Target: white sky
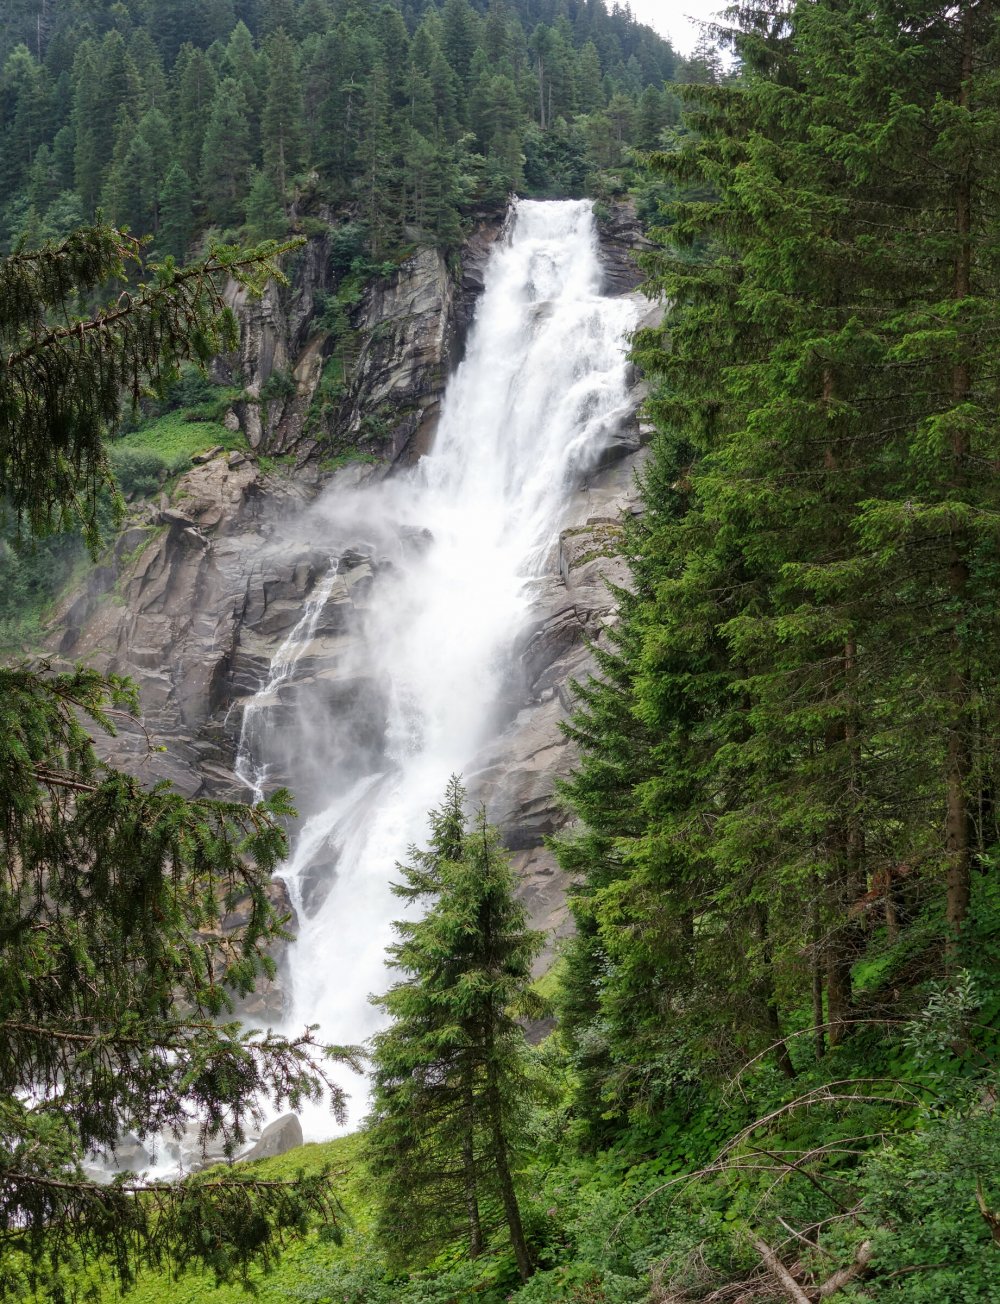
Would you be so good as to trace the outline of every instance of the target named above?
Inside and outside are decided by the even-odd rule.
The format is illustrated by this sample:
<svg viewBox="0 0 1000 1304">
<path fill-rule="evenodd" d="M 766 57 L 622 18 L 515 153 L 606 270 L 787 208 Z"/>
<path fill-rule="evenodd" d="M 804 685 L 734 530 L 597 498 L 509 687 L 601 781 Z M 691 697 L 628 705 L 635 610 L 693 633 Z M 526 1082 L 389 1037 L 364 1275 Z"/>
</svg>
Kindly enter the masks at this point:
<svg viewBox="0 0 1000 1304">
<path fill-rule="evenodd" d="M 728 0 L 631 0 L 632 12 L 637 20 L 652 27 L 662 35 L 669 38 L 675 49 L 685 55 L 690 54 L 700 34 L 700 29 L 690 19 L 710 19 L 727 6 Z"/>
</svg>

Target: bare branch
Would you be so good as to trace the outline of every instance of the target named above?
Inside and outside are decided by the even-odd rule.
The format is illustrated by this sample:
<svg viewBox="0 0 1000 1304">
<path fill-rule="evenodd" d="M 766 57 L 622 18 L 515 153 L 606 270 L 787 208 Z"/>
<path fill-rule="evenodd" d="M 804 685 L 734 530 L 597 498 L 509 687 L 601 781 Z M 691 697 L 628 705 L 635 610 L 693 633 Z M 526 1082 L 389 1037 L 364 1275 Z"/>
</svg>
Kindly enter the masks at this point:
<svg viewBox="0 0 1000 1304">
<path fill-rule="evenodd" d="M 772 1276 L 793 1304 L 814 1304 L 814 1303 L 764 1240 L 755 1234 L 751 1234 L 750 1239 L 751 1243 Z"/>
</svg>

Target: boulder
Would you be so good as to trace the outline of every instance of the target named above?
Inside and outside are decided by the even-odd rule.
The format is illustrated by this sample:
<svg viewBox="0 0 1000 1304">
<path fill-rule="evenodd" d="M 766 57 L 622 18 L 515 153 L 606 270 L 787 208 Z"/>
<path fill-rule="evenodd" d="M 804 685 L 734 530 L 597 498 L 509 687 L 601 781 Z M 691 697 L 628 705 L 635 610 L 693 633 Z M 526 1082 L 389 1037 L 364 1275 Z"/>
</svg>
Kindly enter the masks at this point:
<svg viewBox="0 0 1000 1304">
<path fill-rule="evenodd" d="M 191 461 L 195 465 L 201 465 L 206 464 L 221 454 L 224 450 L 223 446 L 218 445 L 199 454 L 192 455 Z"/>
<path fill-rule="evenodd" d="M 279 1156 L 303 1144 L 303 1133 L 298 1117 L 294 1114 L 288 1114 L 267 1125 L 256 1143 L 247 1153 L 239 1158 L 247 1162 Z"/>
</svg>

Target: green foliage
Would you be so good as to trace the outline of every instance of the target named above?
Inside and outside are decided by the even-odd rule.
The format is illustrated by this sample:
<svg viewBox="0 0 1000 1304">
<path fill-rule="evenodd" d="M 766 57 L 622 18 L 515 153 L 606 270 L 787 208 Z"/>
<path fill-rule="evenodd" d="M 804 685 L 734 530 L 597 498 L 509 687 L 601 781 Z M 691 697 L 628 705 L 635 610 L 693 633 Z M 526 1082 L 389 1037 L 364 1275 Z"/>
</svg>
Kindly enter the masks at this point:
<svg viewBox="0 0 1000 1304">
<path fill-rule="evenodd" d="M 284 792 L 258 806 L 187 800 L 162 783 L 150 788 L 99 761 L 94 735 L 137 717 L 136 692 L 126 681 L 81 667 L 60 673 L 23 663 L 0 669 L 0 1129 L 0 1196 L 3 1206 L 0 1294 L 32 1291 L 41 1299 L 65 1300 L 77 1293 L 83 1264 L 100 1260 L 124 1287 L 150 1264 L 201 1265 L 221 1280 L 246 1278 L 252 1264 L 270 1264 L 285 1238 L 335 1216 L 325 1177 L 270 1183 L 245 1174 L 195 1178 L 184 1186 L 92 1181 L 81 1168 L 86 1154 L 113 1151 L 122 1134 L 181 1133 L 196 1119 L 202 1136 L 232 1154 L 267 1098 L 294 1106 L 328 1089 L 338 1111 L 343 1100 L 319 1063 L 324 1052 L 307 1032 L 295 1041 L 244 1029 L 233 1017 L 235 1002 L 275 970 L 268 948 L 286 933 L 266 891 L 271 874 L 287 851 L 284 823 L 293 813 Z M 0 260 L 0 332 L 7 343 L 0 375 L 0 488 L 19 534 L 42 534 L 67 517 L 83 522 L 93 549 L 111 464 L 103 434 L 117 414 L 123 384 L 137 402 L 150 380 L 165 390 L 184 358 L 206 359 L 232 331 L 213 277 L 236 273 L 254 291 L 274 272 L 275 244 L 249 254 L 222 248 L 196 268 L 151 267 L 151 280 L 76 323 L 68 310 L 79 294 L 122 274 L 137 245 L 114 229 L 77 232 L 62 244 Z M 133 455 L 158 442 L 155 430 L 134 437 Z M 222 921 L 239 904 L 244 923 L 228 928 Z"/>
<path fill-rule="evenodd" d="M 5 354 L 0 376 L 0 488 L 19 527 L 40 536 L 75 519 L 84 527 L 92 550 L 97 545 L 98 501 L 103 490 L 114 490 L 104 442 L 106 429 L 117 422 L 124 396 L 136 406 L 150 384 L 161 389 L 175 378 L 180 360 L 205 362 L 234 339 L 235 319 L 222 305 L 218 281 L 229 274 L 253 287 L 279 272 L 273 258 L 283 250 L 272 242 L 249 254 L 220 246 L 203 263 L 179 270 L 172 261 L 148 267 L 148 279 L 118 301 L 74 319 L 71 309 L 77 297 L 126 278 L 128 263 L 138 257 L 138 242 L 111 227 L 78 231 L 62 242 L 0 261 L 0 340 Z"/>
<path fill-rule="evenodd" d="M 173 478 L 191 469 L 191 457 L 218 445 L 226 449 L 245 449 L 245 442 L 240 432 L 232 432 L 220 423 L 192 417 L 192 409 L 168 413 L 141 423 L 138 430 L 113 441 L 109 450 L 110 464 L 119 487 L 125 496 L 149 497 L 155 495 Z"/>
<path fill-rule="evenodd" d="M 261 386 L 260 397 L 262 401 L 281 400 L 293 397 L 296 392 L 296 382 L 291 372 L 275 367 Z"/>
<path fill-rule="evenodd" d="M 79 572 L 86 560 L 86 549 L 77 532 L 68 531 L 30 542 L 18 541 L 15 532 L 8 527 L 0 543 L 0 651 L 17 654 L 27 645 L 36 645 L 41 637 L 43 619 L 52 602 Z"/>
<path fill-rule="evenodd" d="M 225 1280 L 274 1255 L 284 1230 L 303 1229 L 311 1215 L 331 1212 L 323 1183 L 262 1186 L 240 1174 L 220 1182 L 199 1179 L 182 1187 L 137 1187 L 122 1180 L 107 1188 L 86 1179 L 78 1166 L 85 1152 L 114 1148 L 123 1129 L 140 1135 L 182 1129 L 199 1117 L 204 1139 L 217 1138 L 232 1152 L 268 1096 L 291 1105 L 317 1095 L 324 1078 L 310 1034 L 291 1042 L 228 1022 L 236 998 L 274 970 L 266 947 L 284 928 L 266 894 L 267 882 L 287 847 L 279 819 L 291 813 L 285 793 L 261 807 L 185 800 L 162 784 L 146 792 L 136 780 L 99 764 L 90 732 L 135 709 L 135 694 L 126 683 L 84 669 L 59 675 L 24 667 L 2 670 L 3 745 L 0 749 L 0 923 L 5 977 L 0 1012 L 5 1052 L 0 1069 L 0 1125 L 5 1136 L 0 1178 L 9 1215 L 0 1267 L 8 1289 L 23 1273 L 33 1288 L 58 1299 L 80 1256 L 109 1254 L 116 1277 L 127 1284 L 143 1262 L 203 1263 Z M 223 931 L 219 920 L 240 901 L 246 925 Z"/>
<path fill-rule="evenodd" d="M 483 205 L 504 204 L 512 187 L 540 195 L 582 195 L 611 155 L 618 166 L 626 143 L 653 147 L 670 98 L 661 92 L 666 79 L 697 74 L 678 60 L 670 45 L 618 7 L 596 3 L 559 16 L 541 15 L 534 0 L 489 5 L 451 0 L 441 13 L 407 0 L 347 7 L 322 0 L 254 2 L 170 0 L 147 10 L 112 11 L 97 3 L 44 5 L 28 20 L 21 0 L 11 0 L 0 38 L 0 240 L 62 238 L 102 206 L 109 219 L 155 237 L 158 251 L 184 260 L 206 225 L 233 232 L 245 217 L 252 239 L 280 235 L 286 206 L 303 233 L 330 226 L 330 211 L 348 227 L 364 217 L 365 252 L 376 257 L 411 240 L 411 231 L 447 250 L 461 243 L 465 215 Z"/>
<path fill-rule="evenodd" d="M 303 1179 L 323 1181 L 335 1195 L 337 1223 L 332 1227 L 320 1227 L 285 1247 L 280 1258 L 266 1269 L 252 1267 L 245 1283 L 219 1284 L 214 1277 L 194 1267 L 180 1273 L 165 1268 L 145 1272 L 125 1298 L 135 1304 L 194 1304 L 209 1297 L 217 1304 L 234 1304 L 253 1298 L 265 1304 L 284 1304 L 289 1298 L 308 1297 L 309 1283 L 354 1254 L 356 1245 L 369 1216 L 369 1192 L 366 1176 L 358 1158 L 359 1136 L 350 1136 L 323 1143 L 303 1145 L 277 1158 L 253 1162 L 253 1166 L 217 1166 L 205 1171 L 204 1180 L 215 1180 L 236 1172 L 259 1181 L 290 1183 Z M 104 1273 L 93 1273 L 101 1301 L 108 1304 L 124 1298 Z"/>
</svg>

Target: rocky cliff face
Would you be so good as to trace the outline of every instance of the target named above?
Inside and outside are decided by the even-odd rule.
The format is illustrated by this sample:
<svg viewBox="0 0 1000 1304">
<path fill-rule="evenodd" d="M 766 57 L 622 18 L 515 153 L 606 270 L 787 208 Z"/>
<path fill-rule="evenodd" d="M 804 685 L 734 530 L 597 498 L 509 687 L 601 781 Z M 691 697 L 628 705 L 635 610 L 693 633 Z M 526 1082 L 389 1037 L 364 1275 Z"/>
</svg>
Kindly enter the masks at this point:
<svg viewBox="0 0 1000 1304">
<path fill-rule="evenodd" d="M 377 444 L 384 460 L 324 472 L 308 422 L 330 347 L 328 334 L 317 327 L 316 303 L 331 282 L 322 238 L 305 249 L 292 291 L 271 290 L 255 305 L 230 295 L 244 327 L 240 355 L 219 365 L 244 377 L 245 396 L 236 409 L 252 450 L 294 454 L 294 467 L 265 475 L 252 457 L 220 455 L 184 475 L 173 499 L 140 509 L 110 557 L 63 614 L 60 652 L 136 679 L 144 706 L 144 730 L 127 730 L 107 745 L 115 761 L 153 780 L 166 777 L 184 792 L 245 799 L 250 793 L 235 764 L 245 705 L 255 699 L 254 728 L 267 732 L 268 783 L 290 782 L 303 812 L 351 776 L 337 769 L 344 748 L 330 746 L 331 720 L 377 768 L 385 720 L 380 687 L 365 674 L 359 637 L 371 589 L 399 547 L 421 547 L 420 533 L 381 542 L 372 523 L 347 516 L 335 551 L 318 551 L 310 534 L 310 506 L 331 479 L 345 492 L 424 452 L 433 434 L 443 390 L 473 314 L 490 248 L 501 230 L 497 221 L 475 231 L 455 272 L 435 250 L 421 250 L 367 294 L 354 315 L 356 348 L 335 417 L 344 443 Z M 542 841 L 566 819 L 554 795 L 555 780 L 572 766 L 573 754 L 558 728 L 570 705 L 568 681 L 591 670 L 588 642 L 615 616 L 604 578 L 623 578 L 605 549 L 621 510 L 635 510 L 634 472 L 645 431 L 633 420 L 577 497 L 573 519 L 560 539 L 557 572 L 540 587 L 529 628 L 522 635 L 501 732 L 466 777 L 513 849 L 533 922 L 557 934 L 565 925 L 565 885 Z M 308 602 L 324 583 L 330 595 L 293 668 L 266 695 L 255 697 Z M 604 243 L 610 286 L 627 293 L 638 279 L 625 254 L 635 234 L 624 211 Z M 314 722 L 304 763 L 302 737 L 281 727 L 291 718 Z M 319 893 L 333 868 L 318 858 L 311 880 Z M 270 398 L 268 380 L 277 373 L 294 381 Z M 150 751 L 146 731 L 167 749 Z"/>
</svg>

